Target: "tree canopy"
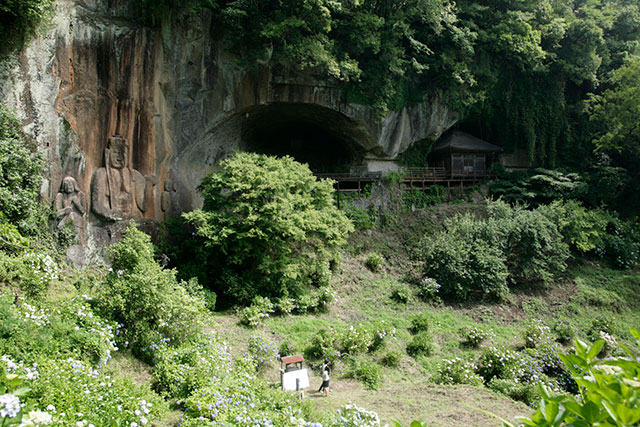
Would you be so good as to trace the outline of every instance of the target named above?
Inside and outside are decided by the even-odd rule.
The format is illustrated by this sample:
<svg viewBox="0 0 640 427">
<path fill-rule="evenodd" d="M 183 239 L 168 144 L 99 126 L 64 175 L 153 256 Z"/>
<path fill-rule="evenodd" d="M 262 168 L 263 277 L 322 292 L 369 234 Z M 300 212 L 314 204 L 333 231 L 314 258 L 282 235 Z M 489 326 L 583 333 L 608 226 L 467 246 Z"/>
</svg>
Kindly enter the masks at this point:
<svg viewBox="0 0 640 427">
<path fill-rule="evenodd" d="M 295 162 L 291 157 L 279 158 L 250 153 L 239 153 L 221 163 L 221 170 L 206 176 L 199 188 L 204 200 L 204 208 L 183 215 L 195 226 L 198 234 L 204 239 L 209 261 L 220 274 L 221 281 L 216 288 L 242 302 L 248 302 L 256 295 L 278 296 L 285 295 L 295 296 L 301 293 L 305 286 L 327 284 L 331 274 L 330 265 L 337 255 L 337 250 L 345 241 L 346 236 L 353 231 L 353 225 L 334 204 L 332 182 L 328 180 L 317 180 L 306 165 Z"/>
<path fill-rule="evenodd" d="M 618 86 L 624 83 L 619 69 L 627 69 L 629 60 L 640 53 L 640 8 L 637 2 L 626 0 L 524 0 L 516 1 L 498 0 L 407 0 L 279 0 L 258 2 L 253 0 L 191 0 L 178 3 L 193 10 L 210 9 L 214 20 L 213 27 L 221 42 L 237 54 L 247 67 L 275 66 L 294 71 L 304 70 L 334 81 L 343 90 L 347 100 L 371 105 L 381 114 L 433 96 L 439 96 L 452 108 L 462 113 L 461 126 L 486 139 L 502 145 L 506 150 L 525 149 L 535 166 L 583 167 L 593 148 L 592 133 L 609 133 L 609 126 L 599 121 L 590 121 L 585 104 L 592 95 L 601 96 L 606 90 L 613 90 L 602 102 L 608 102 Z M 141 15 L 171 16 L 158 11 L 177 8 L 175 0 L 152 2 L 145 0 L 141 2 Z"/>
</svg>

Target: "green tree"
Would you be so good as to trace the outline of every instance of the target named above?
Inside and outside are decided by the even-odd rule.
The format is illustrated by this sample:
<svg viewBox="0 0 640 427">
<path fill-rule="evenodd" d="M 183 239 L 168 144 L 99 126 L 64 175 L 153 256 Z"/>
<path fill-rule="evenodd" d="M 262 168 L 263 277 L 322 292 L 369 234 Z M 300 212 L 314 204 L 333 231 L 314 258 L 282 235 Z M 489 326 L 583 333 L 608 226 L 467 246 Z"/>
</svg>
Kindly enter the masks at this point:
<svg viewBox="0 0 640 427">
<path fill-rule="evenodd" d="M 598 150 L 627 150 L 636 155 L 640 154 L 640 127 L 637 122 L 640 115 L 640 57 L 633 57 L 623 66 L 614 72 L 609 82 L 610 88 L 606 90 L 599 96 L 594 96 L 591 102 L 592 111 L 591 119 L 600 123 L 603 131 L 595 139 L 595 143 Z"/>
<path fill-rule="evenodd" d="M 328 180 L 317 180 L 307 166 L 296 162 L 290 157 L 279 158 L 250 153 L 239 153 L 222 162 L 220 170 L 206 177 L 198 188 L 204 199 L 203 209 L 184 214 L 187 220 L 196 226 L 197 234 L 204 238 L 206 250 L 220 274 L 219 285 L 226 294 L 241 302 L 249 302 L 255 295 L 274 296 L 299 294 L 306 285 L 324 283 L 330 276 L 330 263 L 337 258 L 337 251 L 353 228 L 352 224 L 334 204 L 332 182 Z"/>
<path fill-rule="evenodd" d="M 177 282 L 174 270 L 163 269 L 153 258 L 154 250 L 149 236 L 137 229 L 133 221 L 129 226 L 122 241 L 111 246 L 108 251 L 112 261 L 111 270 L 99 289 L 99 296 L 96 300 L 99 307 L 105 315 L 123 325 L 122 333 L 119 337 L 121 344 L 126 341 L 135 354 L 149 361 L 153 355 L 152 350 L 166 342 L 179 343 L 187 341 L 201 333 L 203 316 L 206 311 L 204 299 L 188 293 L 198 286 L 194 283 Z"/>
<path fill-rule="evenodd" d="M 37 198 L 44 168 L 44 163 L 34 144 L 30 144 L 28 139 L 21 130 L 21 123 L 17 116 L 6 107 L 0 103 L 0 222 L 9 222 L 17 226 L 21 233 L 33 234 L 36 226 L 40 224 L 40 211 Z"/>
</svg>

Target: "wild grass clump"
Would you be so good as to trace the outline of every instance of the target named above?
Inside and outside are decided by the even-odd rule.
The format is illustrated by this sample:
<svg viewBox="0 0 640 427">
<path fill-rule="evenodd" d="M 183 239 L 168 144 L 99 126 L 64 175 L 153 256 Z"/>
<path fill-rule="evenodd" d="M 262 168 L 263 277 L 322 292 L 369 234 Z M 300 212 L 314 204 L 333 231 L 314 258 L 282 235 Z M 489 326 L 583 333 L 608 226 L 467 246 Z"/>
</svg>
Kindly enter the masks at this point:
<svg viewBox="0 0 640 427">
<path fill-rule="evenodd" d="M 399 283 L 394 286 L 392 290 L 391 297 L 396 303 L 404 304 L 408 303 L 412 296 L 411 290 L 407 284 L 403 283 Z"/>
<path fill-rule="evenodd" d="M 430 328 L 431 322 L 431 316 L 426 312 L 420 314 L 414 315 L 411 319 L 411 324 L 408 330 L 413 334 L 417 334 L 423 332 L 428 332 Z"/>
<path fill-rule="evenodd" d="M 355 361 L 352 365 L 347 375 L 363 383 L 366 389 L 371 390 L 378 390 L 381 385 L 383 376 L 381 367 L 374 362 L 364 361 Z"/>
<path fill-rule="evenodd" d="M 384 262 L 384 257 L 378 253 L 372 252 L 367 255 L 365 262 L 366 267 L 373 272 L 379 272 L 381 269 Z"/>
<path fill-rule="evenodd" d="M 381 364 L 386 367 L 392 368 L 396 368 L 399 366 L 401 357 L 400 353 L 396 350 L 394 350 L 387 352 L 381 359 Z"/>
<path fill-rule="evenodd" d="M 406 350 L 409 355 L 415 358 L 421 356 L 429 356 L 433 353 L 434 347 L 433 338 L 429 333 L 425 331 L 426 332 L 420 332 L 413 336 L 407 345 Z"/>
</svg>

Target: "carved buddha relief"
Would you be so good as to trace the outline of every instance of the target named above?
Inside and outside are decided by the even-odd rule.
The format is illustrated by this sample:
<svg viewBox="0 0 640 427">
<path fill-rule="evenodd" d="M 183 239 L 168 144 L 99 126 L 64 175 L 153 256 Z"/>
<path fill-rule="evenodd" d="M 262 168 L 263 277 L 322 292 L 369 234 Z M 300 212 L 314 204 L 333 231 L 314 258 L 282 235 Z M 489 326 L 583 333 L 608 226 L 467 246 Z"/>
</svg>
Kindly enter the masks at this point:
<svg viewBox="0 0 640 427">
<path fill-rule="evenodd" d="M 129 167 L 128 162 L 129 147 L 126 139 L 120 136 L 113 136 L 108 139 L 104 154 L 105 166 L 96 170 L 92 176 L 91 185 L 91 208 L 94 214 L 104 220 L 113 221 L 142 218 L 148 207 L 154 205 L 153 193 L 157 180 L 152 176 L 144 176 L 137 170 Z"/>
</svg>

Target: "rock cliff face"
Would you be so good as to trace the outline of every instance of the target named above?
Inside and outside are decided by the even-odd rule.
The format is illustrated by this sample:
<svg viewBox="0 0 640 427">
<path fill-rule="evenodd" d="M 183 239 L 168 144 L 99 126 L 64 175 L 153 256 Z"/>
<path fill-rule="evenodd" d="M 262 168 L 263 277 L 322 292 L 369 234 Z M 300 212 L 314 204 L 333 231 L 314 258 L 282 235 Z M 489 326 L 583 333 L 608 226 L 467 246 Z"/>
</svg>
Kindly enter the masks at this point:
<svg viewBox="0 0 640 427">
<path fill-rule="evenodd" d="M 0 63 L 0 101 L 19 110 L 26 130 L 46 152 L 49 167 L 48 181 L 43 184 L 42 196 L 55 198 L 66 175 L 75 178 L 78 191 L 94 204 L 92 187 L 102 187 L 106 203 L 116 203 L 115 197 L 137 199 L 132 217 L 160 220 L 170 215 L 197 207 L 201 204 L 195 189 L 204 175 L 236 149 L 254 149 L 262 128 L 270 128 L 273 133 L 283 132 L 297 122 L 319 129 L 349 149 L 351 166 L 375 165 L 378 160 L 392 160 L 414 142 L 427 137 L 435 138 L 455 123 L 457 115 L 436 98 L 386 115 L 381 121 L 367 106 L 345 103 L 336 88 L 307 76 L 291 75 L 268 68 L 248 73 L 211 37 L 211 17 L 194 16 L 166 21 L 160 30 L 144 28 L 131 19 L 128 0 L 58 0 L 56 14 L 45 35 L 34 40 L 19 54 Z M 123 137 L 128 145 L 124 168 L 110 167 L 108 139 L 115 135 Z M 91 228 L 108 230 L 112 221 L 88 206 L 87 221 Z M 144 210 L 139 203 L 145 190 L 147 195 Z M 129 215 L 114 215 L 123 219 Z"/>
</svg>

